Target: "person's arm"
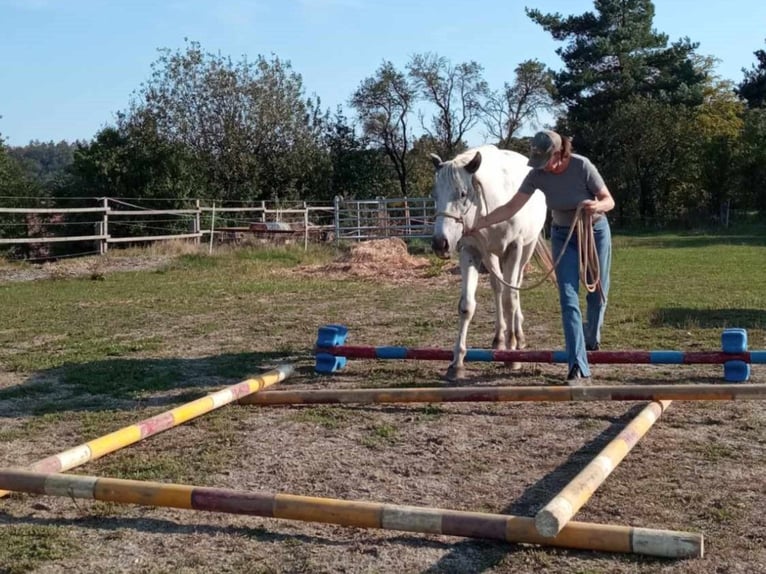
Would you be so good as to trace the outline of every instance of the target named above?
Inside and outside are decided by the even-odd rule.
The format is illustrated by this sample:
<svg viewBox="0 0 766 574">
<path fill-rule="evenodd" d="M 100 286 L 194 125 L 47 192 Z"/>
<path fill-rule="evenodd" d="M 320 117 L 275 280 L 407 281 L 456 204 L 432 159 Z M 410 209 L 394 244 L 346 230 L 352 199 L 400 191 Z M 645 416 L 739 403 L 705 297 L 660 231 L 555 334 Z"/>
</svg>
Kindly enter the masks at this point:
<svg viewBox="0 0 766 574">
<path fill-rule="evenodd" d="M 510 219 L 526 204 L 531 195 L 525 193 L 517 192 L 506 204 L 502 205 L 484 216 L 478 215 L 474 221 L 473 225 L 470 229 L 466 229 L 465 233 L 469 234 L 503 221 Z"/>
<path fill-rule="evenodd" d="M 581 206 L 585 212 L 592 214 L 599 213 L 605 213 L 611 211 L 615 206 L 614 200 L 610 192 L 606 186 L 603 186 L 598 192 L 593 200 L 586 200 L 581 202 Z"/>
</svg>

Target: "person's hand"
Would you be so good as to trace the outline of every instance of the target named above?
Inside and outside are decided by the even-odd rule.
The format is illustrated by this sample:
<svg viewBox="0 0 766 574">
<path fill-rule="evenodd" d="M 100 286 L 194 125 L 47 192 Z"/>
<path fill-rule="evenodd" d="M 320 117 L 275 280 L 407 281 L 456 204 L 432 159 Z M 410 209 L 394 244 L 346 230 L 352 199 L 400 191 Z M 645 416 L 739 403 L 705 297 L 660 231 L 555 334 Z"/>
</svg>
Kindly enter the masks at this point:
<svg viewBox="0 0 766 574">
<path fill-rule="evenodd" d="M 598 200 L 584 200 L 578 205 L 584 213 L 587 213 L 592 215 L 597 213 L 599 204 Z"/>
<path fill-rule="evenodd" d="M 478 215 L 471 226 L 465 225 L 463 233 L 464 236 L 469 236 L 474 235 L 483 228 L 483 217 Z"/>
</svg>

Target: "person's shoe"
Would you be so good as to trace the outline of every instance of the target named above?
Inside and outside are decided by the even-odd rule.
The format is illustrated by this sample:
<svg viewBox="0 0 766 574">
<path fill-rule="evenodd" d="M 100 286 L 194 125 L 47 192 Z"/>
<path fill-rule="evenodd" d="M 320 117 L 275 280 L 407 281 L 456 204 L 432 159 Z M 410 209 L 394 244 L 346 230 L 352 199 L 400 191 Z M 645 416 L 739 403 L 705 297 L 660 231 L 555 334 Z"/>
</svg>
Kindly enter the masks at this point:
<svg viewBox="0 0 766 574">
<path fill-rule="evenodd" d="M 578 365 L 574 365 L 570 370 L 568 374 L 567 373 L 566 383 L 571 386 L 577 386 L 588 383 L 590 381 L 590 377 L 584 376 L 581 371 Z"/>
<path fill-rule="evenodd" d="M 599 343 L 596 343 L 592 344 L 586 344 L 586 350 L 589 351 L 597 351 L 601 348 L 600 347 Z"/>
</svg>

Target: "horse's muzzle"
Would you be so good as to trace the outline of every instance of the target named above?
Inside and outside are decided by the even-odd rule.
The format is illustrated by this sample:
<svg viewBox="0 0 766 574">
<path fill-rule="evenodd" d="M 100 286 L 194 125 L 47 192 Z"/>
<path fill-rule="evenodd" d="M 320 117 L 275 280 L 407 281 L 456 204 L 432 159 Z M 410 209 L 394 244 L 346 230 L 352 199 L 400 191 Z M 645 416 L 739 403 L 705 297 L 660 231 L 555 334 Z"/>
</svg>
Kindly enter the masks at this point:
<svg viewBox="0 0 766 574">
<path fill-rule="evenodd" d="M 450 258 L 450 253 L 448 240 L 444 237 L 433 237 L 431 245 L 434 254 L 441 258 L 446 259 Z"/>
</svg>

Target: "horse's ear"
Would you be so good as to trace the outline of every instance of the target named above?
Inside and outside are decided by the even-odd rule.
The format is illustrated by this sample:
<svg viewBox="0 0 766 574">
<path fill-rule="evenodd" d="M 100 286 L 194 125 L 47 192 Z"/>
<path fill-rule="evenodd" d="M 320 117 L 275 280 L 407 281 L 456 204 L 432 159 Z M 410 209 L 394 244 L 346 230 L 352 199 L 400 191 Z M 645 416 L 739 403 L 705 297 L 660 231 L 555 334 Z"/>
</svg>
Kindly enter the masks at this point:
<svg viewBox="0 0 766 574">
<path fill-rule="evenodd" d="M 482 161 L 482 156 L 478 150 L 475 155 L 471 161 L 465 166 L 466 171 L 471 174 L 477 173 Z"/>
<path fill-rule="evenodd" d="M 431 153 L 430 156 L 435 168 L 437 170 L 441 168 L 443 163 L 441 159 L 437 154 Z"/>
</svg>

